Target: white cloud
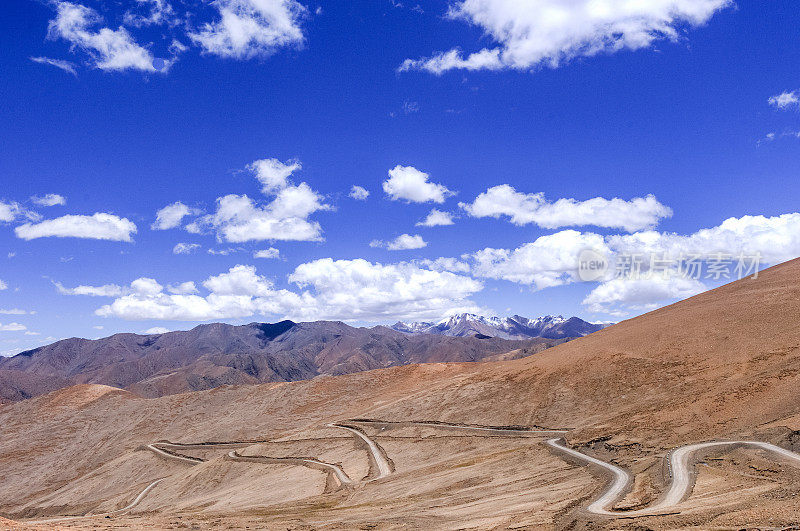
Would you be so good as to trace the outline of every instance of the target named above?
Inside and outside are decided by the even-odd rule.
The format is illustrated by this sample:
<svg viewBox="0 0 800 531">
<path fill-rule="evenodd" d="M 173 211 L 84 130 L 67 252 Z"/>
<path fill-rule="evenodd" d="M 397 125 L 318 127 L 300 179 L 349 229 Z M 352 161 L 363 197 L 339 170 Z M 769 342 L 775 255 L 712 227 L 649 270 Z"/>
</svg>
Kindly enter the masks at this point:
<svg viewBox="0 0 800 531">
<path fill-rule="evenodd" d="M 80 285 L 73 288 L 67 288 L 58 282 L 53 282 L 60 294 L 67 295 L 95 296 L 102 297 L 112 297 L 122 295 L 126 290 L 119 285 L 109 284 L 98 286 Z"/>
<path fill-rule="evenodd" d="M 294 316 L 303 319 L 328 319 L 373 321 L 395 319 L 425 320 L 439 318 L 454 311 L 475 311 L 476 305 L 467 299 L 484 287 L 477 280 L 447 272 L 437 272 L 406 263 L 384 265 L 363 260 L 335 260 L 327 258 L 300 265 L 289 277 L 290 281 L 313 289 L 313 296 L 308 299 L 309 305 L 296 310 Z"/>
<path fill-rule="evenodd" d="M 472 270 L 471 264 L 464 260 L 460 260 L 456 258 L 448 257 L 442 257 L 431 260 L 432 259 L 424 259 L 415 262 L 428 269 L 436 271 L 447 271 L 457 273 L 464 273 L 469 274 Z M 468 258 L 467 254 L 464 258 Z"/>
<path fill-rule="evenodd" d="M 484 278 L 501 279 L 513 282 L 529 285 L 535 289 L 541 289 L 570 283 L 577 280 L 577 265 L 578 255 L 585 249 L 593 249 L 606 254 L 611 254 L 601 235 L 589 233 L 582 233 L 572 230 L 566 230 L 551 235 L 541 236 L 533 242 L 525 244 L 513 250 L 505 249 L 487 248 L 470 255 L 473 266 L 473 275 Z"/>
<path fill-rule="evenodd" d="M 13 322 L 14 323 L 4 324 L 0 323 L 0 332 L 18 332 L 27 330 L 26 326 L 19 323 Z"/>
<path fill-rule="evenodd" d="M 476 311 L 480 309 L 467 298 L 482 289 L 482 283 L 469 277 L 426 269 L 407 263 L 385 265 L 361 260 L 320 259 L 300 265 L 289 277 L 289 281 L 305 291 L 299 293 L 275 287 L 271 280 L 257 274 L 253 266 L 239 265 L 222 274 L 210 277 L 202 284 L 208 295 L 164 293 L 158 283 L 151 279 L 136 279 L 126 294 L 97 310 L 96 315 L 134 320 L 148 319 L 198 321 L 240 318 L 261 315 L 298 320 L 333 319 L 371 321 L 394 319 L 426 319 L 437 318 L 455 311 Z"/>
<path fill-rule="evenodd" d="M 453 217 L 451 213 L 438 210 L 434 208 L 429 213 L 423 221 L 416 223 L 416 226 L 434 227 L 435 226 L 446 226 L 454 224 Z"/>
<path fill-rule="evenodd" d="M 722 254 L 731 259 L 732 276 L 740 256 L 749 257 L 759 254 L 761 266 L 780 263 L 800 256 L 800 213 L 791 213 L 775 217 L 749 216 L 728 219 L 719 225 L 686 235 L 653 231 L 645 231 L 632 234 L 604 236 L 568 230 L 541 237 L 516 249 L 501 249 L 487 248 L 472 254 L 463 256 L 461 260 L 441 259 L 427 266 L 453 270 L 469 263 L 472 275 L 481 278 L 501 279 L 527 285 L 537 289 L 577 282 L 577 261 L 581 251 L 591 249 L 607 257 L 612 267 L 603 281 L 583 302 L 593 311 L 622 315 L 624 307 L 640 310 L 651 309 L 665 301 L 692 295 L 706 288 L 697 280 L 673 274 L 664 276 L 659 273 L 632 279 L 614 279 L 614 265 L 621 256 L 639 256 L 642 261 L 642 272 L 648 271 L 650 258 L 680 260 L 696 259 L 702 261 Z"/>
<path fill-rule="evenodd" d="M 43 196 L 32 196 L 31 200 L 36 204 L 43 207 L 48 207 L 66 204 L 66 198 L 58 194 L 49 193 Z"/>
<path fill-rule="evenodd" d="M 49 38 L 62 38 L 71 43 L 72 47 L 80 49 L 91 57 L 95 67 L 99 69 L 115 71 L 131 69 L 149 72 L 157 72 L 153 64 L 154 58 L 150 51 L 137 43 L 124 27 L 113 30 L 107 27 L 99 27 L 103 22 L 102 17 L 93 9 L 66 1 L 60 1 L 55 4 L 56 16 L 49 24 Z"/>
<path fill-rule="evenodd" d="M 0 281 L 0 291 L 9 289 L 7 283 L 1 280 Z"/>
<path fill-rule="evenodd" d="M 707 287 L 697 279 L 673 275 L 666 276 L 654 275 L 652 277 L 631 279 L 621 278 L 616 278 L 602 282 L 587 295 L 582 303 L 591 313 L 604 313 L 620 317 L 624 316 L 632 310 L 641 311 L 650 311 L 664 304 L 677 300 L 684 299 L 705 291 Z"/>
<path fill-rule="evenodd" d="M 302 166 L 300 162 L 295 160 L 284 163 L 275 158 L 257 160 L 250 164 L 247 168 L 254 173 L 255 177 L 262 185 L 262 192 L 267 195 L 276 192 L 285 188 L 290 184 L 289 179 L 295 171 L 301 170 Z"/>
<path fill-rule="evenodd" d="M 219 12 L 220 20 L 205 24 L 197 31 L 188 33 L 191 40 L 203 48 L 205 52 L 219 56 L 243 59 L 269 56 L 281 47 L 302 45 L 304 38 L 300 21 L 307 11 L 302 5 L 294 0 L 216 0 L 213 5 Z"/>
<path fill-rule="evenodd" d="M 236 253 L 245 251 L 245 249 L 241 247 L 235 248 L 230 247 L 228 248 L 218 249 L 208 248 L 207 253 L 211 255 L 226 256 Z"/>
<path fill-rule="evenodd" d="M 607 228 L 619 228 L 630 232 L 655 227 L 660 219 L 672 216 L 672 210 L 661 203 L 652 195 L 627 201 L 618 198 L 608 199 L 598 197 L 583 201 L 563 198 L 553 202 L 547 201 L 543 193 L 527 194 L 518 192 L 508 184 L 493 187 L 477 196 L 473 203 L 460 203 L 461 207 L 474 218 L 508 216 L 511 222 L 517 225 L 523 225 L 534 223 L 544 228 L 554 229 L 569 226 L 583 226 L 590 225 Z"/>
<path fill-rule="evenodd" d="M 166 230 L 180 227 L 183 220 L 186 216 L 195 215 L 200 211 L 191 208 L 179 201 L 159 209 L 156 214 L 156 221 L 150 226 L 154 230 Z"/>
<path fill-rule="evenodd" d="M 198 293 L 198 289 L 193 281 L 188 281 L 175 285 L 169 285 L 167 288 L 168 291 L 173 294 L 185 295 Z"/>
<path fill-rule="evenodd" d="M 705 23 L 719 10 L 732 4 L 731 0 L 662 0 L 652 1 L 606 0 L 463 0 L 451 5 L 448 15 L 451 19 L 463 20 L 481 28 L 499 46 L 485 49 L 465 56 L 457 48 L 428 58 L 404 61 L 399 70 L 423 70 L 438 74 L 451 69 L 496 70 L 501 68 L 530 69 L 540 65 L 555 67 L 576 57 L 595 55 L 602 52 L 612 53 L 624 49 L 633 50 L 650 47 L 659 39 L 678 40 L 680 28 L 685 25 L 697 26 Z"/>
<path fill-rule="evenodd" d="M 323 202 L 322 197 L 315 192 L 304 182 L 297 186 L 293 186 L 280 191 L 276 198 L 265 206 L 258 205 L 246 195 L 228 195 L 218 199 L 216 213 L 203 219 L 201 223 L 217 229 L 218 240 L 236 243 L 257 240 L 280 240 L 317 241 L 321 240 L 321 228 L 318 222 L 307 220 L 309 215 L 317 211 L 330 209 Z"/>
<path fill-rule="evenodd" d="M 262 184 L 265 194 L 275 196 L 265 205 L 258 204 L 246 195 L 231 194 L 217 199 L 217 207 L 215 213 L 200 218 L 185 228 L 190 232 L 199 233 L 207 229 L 215 230 L 219 241 L 238 243 L 249 241 L 271 240 L 318 241 L 322 240 L 322 231 L 319 223 L 308 219 L 313 213 L 333 209 L 324 202 L 324 198 L 304 182 L 294 186 L 288 179 L 292 172 L 300 168 L 300 163 L 296 161 L 286 165 L 274 159 L 266 159 L 252 163 L 248 168 Z"/>
<path fill-rule="evenodd" d="M 17 211 L 18 205 L 15 203 L 7 203 L 0 201 L 0 221 L 5 222 L 10 222 L 15 220 L 17 215 Z"/>
<path fill-rule="evenodd" d="M 130 320 L 145 320 L 150 319 L 192 321 L 202 321 L 248 317 L 255 314 L 282 314 L 289 308 L 303 306 L 299 296 L 286 290 L 275 290 L 272 282 L 265 277 L 257 275 L 254 267 L 239 265 L 231 268 L 228 272 L 208 278 L 202 285 L 210 292 L 206 297 L 193 294 L 167 294 L 163 292 L 160 285 L 152 279 L 138 279 L 131 283 L 131 289 L 129 293 L 98 309 L 95 313 L 103 317 L 118 317 Z"/>
<path fill-rule="evenodd" d="M 350 191 L 349 196 L 350 197 L 357 200 L 365 200 L 370 196 L 370 192 L 361 186 L 353 185 Z"/>
<path fill-rule="evenodd" d="M 20 218 L 25 218 L 30 221 L 37 221 L 42 218 L 37 214 L 26 209 L 23 206 L 16 202 L 7 202 L 0 201 L 0 222 L 12 222 Z"/>
<path fill-rule="evenodd" d="M 447 197 L 455 194 L 440 184 L 429 182 L 429 175 L 411 166 L 404 166 L 398 165 L 388 172 L 390 177 L 382 184 L 384 192 L 388 194 L 392 200 L 405 200 L 409 202 L 422 203 L 428 202 L 443 203 Z"/>
<path fill-rule="evenodd" d="M 141 334 L 146 335 L 157 335 L 164 334 L 169 332 L 171 331 L 167 328 L 163 327 L 152 327 L 142 331 Z"/>
<path fill-rule="evenodd" d="M 139 28 L 152 25 L 175 24 L 179 22 L 175 17 L 175 12 L 171 4 L 164 0 L 134 0 L 137 8 L 129 10 L 124 14 L 123 21 L 127 25 Z"/>
<path fill-rule="evenodd" d="M 760 253 L 764 263 L 775 264 L 800 256 L 800 213 L 791 213 L 773 217 L 757 216 L 744 216 L 740 218 L 730 218 L 715 227 L 700 230 L 690 235 L 649 231 L 626 235 L 614 235 L 607 238 L 608 243 L 615 253 L 636 254 L 651 253 L 665 255 L 675 258 L 682 256 L 724 253 L 735 255 Z"/>
<path fill-rule="evenodd" d="M 13 309 L 0 309 L 0 314 L 7 315 L 20 315 L 35 314 L 35 312 L 28 312 L 28 311 L 16 308 L 11 308 Z"/>
<path fill-rule="evenodd" d="M 402 72 L 413 70 L 423 70 L 438 75 L 450 70 L 459 69 L 471 71 L 482 70 L 499 70 L 505 67 L 500 57 L 500 49 L 485 49 L 464 57 L 460 49 L 453 49 L 447 52 L 441 53 L 429 58 L 417 60 L 405 59 L 398 70 Z"/>
<path fill-rule="evenodd" d="M 34 62 L 40 64 L 44 64 L 52 66 L 60 69 L 77 77 L 77 72 L 76 65 L 69 61 L 44 57 L 30 57 L 29 59 Z"/>
<path fill-rule="evenodd" d="M 267 248 L 269 249 L 258 250 L 253 253 L 254 258 L 267 259 L 276 259 L 280 258 L 280 253 L 279 249 L 273 247 Z"/>
<path fill-rule="evenodd" d="M 45 237 L 65 237 L 132 242 L 131 235 L 137 232 L 136 225 L 128 219 L 105 213 L 96 213 L 92 216 L 78 215 L 68 215 L 57 218 L 36 223 L 26 223 L 15 228 L 15 232 L 18 238 L 28 240 Z"/>
<path fill-rule="evenodd" d="M 195 243 L 190 243 L 178 242 L 173 248 L 173 254 L 180 255 L 186 255 L 191 254 L 199 248 L 200 248 L 200 245 Z"/>
<path fill-rule="evenodd" d="M 427 246 L 427 242 L 419 235 L 402 234 L 393 240 L 386 242 L 379 240 L 374 240 L 368 245 L 375 248 L 385 248 L 390 251 L 405 250 L 420 249 Z"/>
<path fill-rule="evenodd" d="M 12 331 L 10 332 L 19 331 L 23 331 L 27 330 L 27 327 L 19 323 L 10 323 L 4 325 L 0 323 L 0 331 Z"/>
<path fill-rule="evenodd" d="M 774 106 L 779 109 L 785 109 L 792 106 L 798 106 L 800 103 L 800 98 L 796 91 L 786 91 L 776 96 L 770 97 L 768 101 L 770 105 Z"/>
</svg>

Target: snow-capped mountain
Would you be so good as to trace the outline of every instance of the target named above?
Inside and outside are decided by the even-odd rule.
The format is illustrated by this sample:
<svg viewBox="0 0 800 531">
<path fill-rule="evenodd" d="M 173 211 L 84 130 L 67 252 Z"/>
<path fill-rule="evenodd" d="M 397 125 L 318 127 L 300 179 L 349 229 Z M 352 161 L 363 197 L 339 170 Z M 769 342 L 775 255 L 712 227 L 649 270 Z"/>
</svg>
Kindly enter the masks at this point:
<svg viewBox="0 0 800 531">
<path fill-rule="evenodd" d="M 399 322 L 391 327 L 395 330 L 410 334 L 426 334 L 443 335 L 459 337 L 472 336 L 481 336 L 496 337 L 506 339 L 525 339 L 536 337 L 557 339 L 572 337 L 581 337 L 601 329 L 606 325 L 590 323 L 576 317 L 566 318 L 559 316 L 544 316 L 532 319 L 516 315 L 504 318 L 496 317 L 488 317 L 467 313 L 453 315 L 436 323 L 430 322 L 415 322 L 411 323 Z"/>
</svg>

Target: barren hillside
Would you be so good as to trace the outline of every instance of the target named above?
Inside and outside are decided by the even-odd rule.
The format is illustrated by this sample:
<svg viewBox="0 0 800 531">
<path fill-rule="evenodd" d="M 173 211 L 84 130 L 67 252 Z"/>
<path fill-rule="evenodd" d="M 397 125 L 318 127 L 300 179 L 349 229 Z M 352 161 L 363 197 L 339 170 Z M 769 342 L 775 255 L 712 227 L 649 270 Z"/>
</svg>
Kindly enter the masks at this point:
<svg viewBox="0 0 800 531">
<path fill-rule="evenodd" d="M 635 478 L 617 509 L 649 506 L 662 495 L 672 476 L 661 460 L 676 446 L 710 440 L 759 440 L 800 451 L 800 282 L 800 259 L 764 271 L 757 279 L 743 280 L 523 359 L 493 363 L 413 365 L 298 382 L 231 387 L 146 399 L 127 392 L 75 387 L 0 407 L 0 461 L 5 479 L 0 485 L 0 513 L 16 519 L 106 511 L 122 508 L 151 481 L 164 477 L 135 509 L 105 521 L 90 518 L 62 522 L 65 526 L 120 525 L 168 527 L 190 522 L 200 526 L 314 526 L 328 524 L 350 527 L 370 523 L 450 528 L 473 526 L 700 528 L 787 525 L 800 520 L 800 475 L 797 468 L 758 450 L 730 447 L 702 456 L 692 493 L 670 513 L 632 518 L 588 514 L 586 504 L 606 488 L 607 476 L 549 449 L 536 434 L 522 436 L 513 431 L 481 431 L 480 426 L 520 426 L 567 430 L 563 437 L 572 448 L 630 471 Z M 206 448 L 195 467 L 141 448 L 160 439 L 183 443 L 237 441 L 241 455 L 308 457 L 341 465 L 357 486 L 336 490 L 319 470 L 278 460 L 265 464 L 231 461 L 227 449 Z M 393 461 L 394 473 L 381 479 L 360 481 L 371 469 L 368 448 L 355 437 L 327 423 L 370 418 L 384 422 L 357 424 Z M 470 424 L 478 429 L 406 423 L 428 421 Z"/>
</svg>

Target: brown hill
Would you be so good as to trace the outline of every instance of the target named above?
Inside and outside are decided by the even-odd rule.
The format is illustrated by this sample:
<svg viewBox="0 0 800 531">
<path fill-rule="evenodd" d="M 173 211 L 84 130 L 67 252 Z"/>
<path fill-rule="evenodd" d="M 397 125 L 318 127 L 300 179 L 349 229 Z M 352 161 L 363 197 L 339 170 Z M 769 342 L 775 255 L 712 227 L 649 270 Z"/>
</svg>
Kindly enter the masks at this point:
<svg viewBox="0 0 800 531">
<path fill-rule="evenodd" d="M 693 494 L 672 514 L 631 519 L 604 519 L 588 515 L 580 508 L 601 489 L 605 478 L 554 455 L 536 440 L 470 435 L 454 430 L 386 426 L 371 433 L 394 462 L 396 473 L 346 494 L 323 494 L 323 485 L 305 468 L 280 465 L 244 465 L 207 451 L 208 462 L 192 468 L 135 449 L 154 440 L 208 441 L 268 439 L 275 441 L 249 450 L 258 454 L 315 456 L 340 463 L 354 477 L 361 477 L 366 461 L 360 446 L 325 424 L 342 419 L 369 418 L 390 421 L 443 421 L 488 425 L 536 425 L 571 429 L 566 438 L 573 447 L 631 470 L 637 479 L 624 503 L 633 506 L 657 499 L 669 478 L 660 460 L 674 446 L 712 439 L 754 438 L 800 450 L 800 262 L 796 260 L 764 271 L 757 279 L 742 280 L 523 359 L 493 363 L 413 365 L 291 383 L 230 387 L 151 399 L 106 394 L 78 409 L 48 408 L 54 394 L 0 407 L 0 462 L 5 478 L 0 485 L 0 512 L 15 519 L 45 514 L 73 514 L 121 507 L 148 482 L 167 476 L 134 513 L 114 524 L 168 526 L 179 523 L 202 526 L 365 526 L 572 528 L 719 528 L 787 526 L 800 520 L 800 475 L 797 470 L 752 451 L 726 450 L 699 467 Z"/>
<path fill-rule="evenodd" d="M 10 400 L 18 400 L 77 383 L 98 383 L 126 389 L 148 397 L 214 388 L 218 386 L 309 379 L 322 374 L 335 375 L 413 363 L 452 361 L 477 361 L 514 352 L 514 357 L 532 354 L 563 341 L 558 339 L 533 339 L 522 341 L 508 341 L 496 338 L 411 336 L 384 327 L 354 328 L 339 322 L 296 323 L 285 321 L 274 324 L 255 323 L 242 326 L 222 324 L 201 325 L 191 330 L 152 335 L 120 334 L 97 340 L 74 338 L 24 352 L 10 358 L 0 358 L 0 397 Z"/>
</svg>

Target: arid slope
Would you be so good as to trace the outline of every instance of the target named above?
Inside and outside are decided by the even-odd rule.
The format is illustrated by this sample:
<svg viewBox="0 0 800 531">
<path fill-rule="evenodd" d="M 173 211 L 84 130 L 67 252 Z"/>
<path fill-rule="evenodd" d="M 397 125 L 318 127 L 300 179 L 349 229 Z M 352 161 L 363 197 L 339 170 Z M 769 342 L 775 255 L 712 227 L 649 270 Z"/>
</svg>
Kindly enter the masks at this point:
<svg viewBox="0 0 800 531">
<path fill-rule="evenodd" d="M 129 525 L 153 522 L 166 527 L 179 511 L 191 511 L 199 526 L 218 521 L 234 524 L 354 525 L 369 522 L 445 527 L 505 525 L 619 527 L 614 521 L 598 520 L 581 513 L 580 507 L 603 486 L 603 479 L 556 456 L 532 441 L 453 442 L 453 434 L 413 431 L 375 433 L 398 467 L 395 475 L 363 486 L 353 498 L 321 494 L 319 482 L 302 483 L 309 470 L 264 466 L 263 474 L 295 490 L 272 497 L 264 485 L 275 485 L 257 471 L 216 457 L 188 472 L 180 463 L 166 463 L 136 448 L 159 439 L 187 442 L 258 439 L 310 441 L 288 451 L 321 453 L 357 471 L 353 442 L 325 427 L 325 423 L 351 418 L 446 421 L 493 425 L 524 425 L 571 429 L 565 438 L 572 446 L 630 469 L 637 477 L 627 505 L 652 502 L 666 482 L 660 459 L 674 446 L 713 439 L 749 437 L 800 450 L 800 323 L 800 260 L 764 270 L 758 278 L 740 281 L 523 359 L 493 363 L 415 365 L 298 382 L 220 388 L 147 400 L 126 392 L 72 388 L 0 407 L 3 436 L 0 445 L 0 512 L 15 519 L 52 514 L 76 514 L 125 506 L 133 493 L 158 477 L 171 476 L 140 508 L 157 512 L 127 516 Z M 700 470 L 694 494 L 680 514 L 636 520 L 654 528 L 753 524 L 782 526 L 800 519 L 800 473 L 742 449 L 722 454 Z"/>
</svg>

